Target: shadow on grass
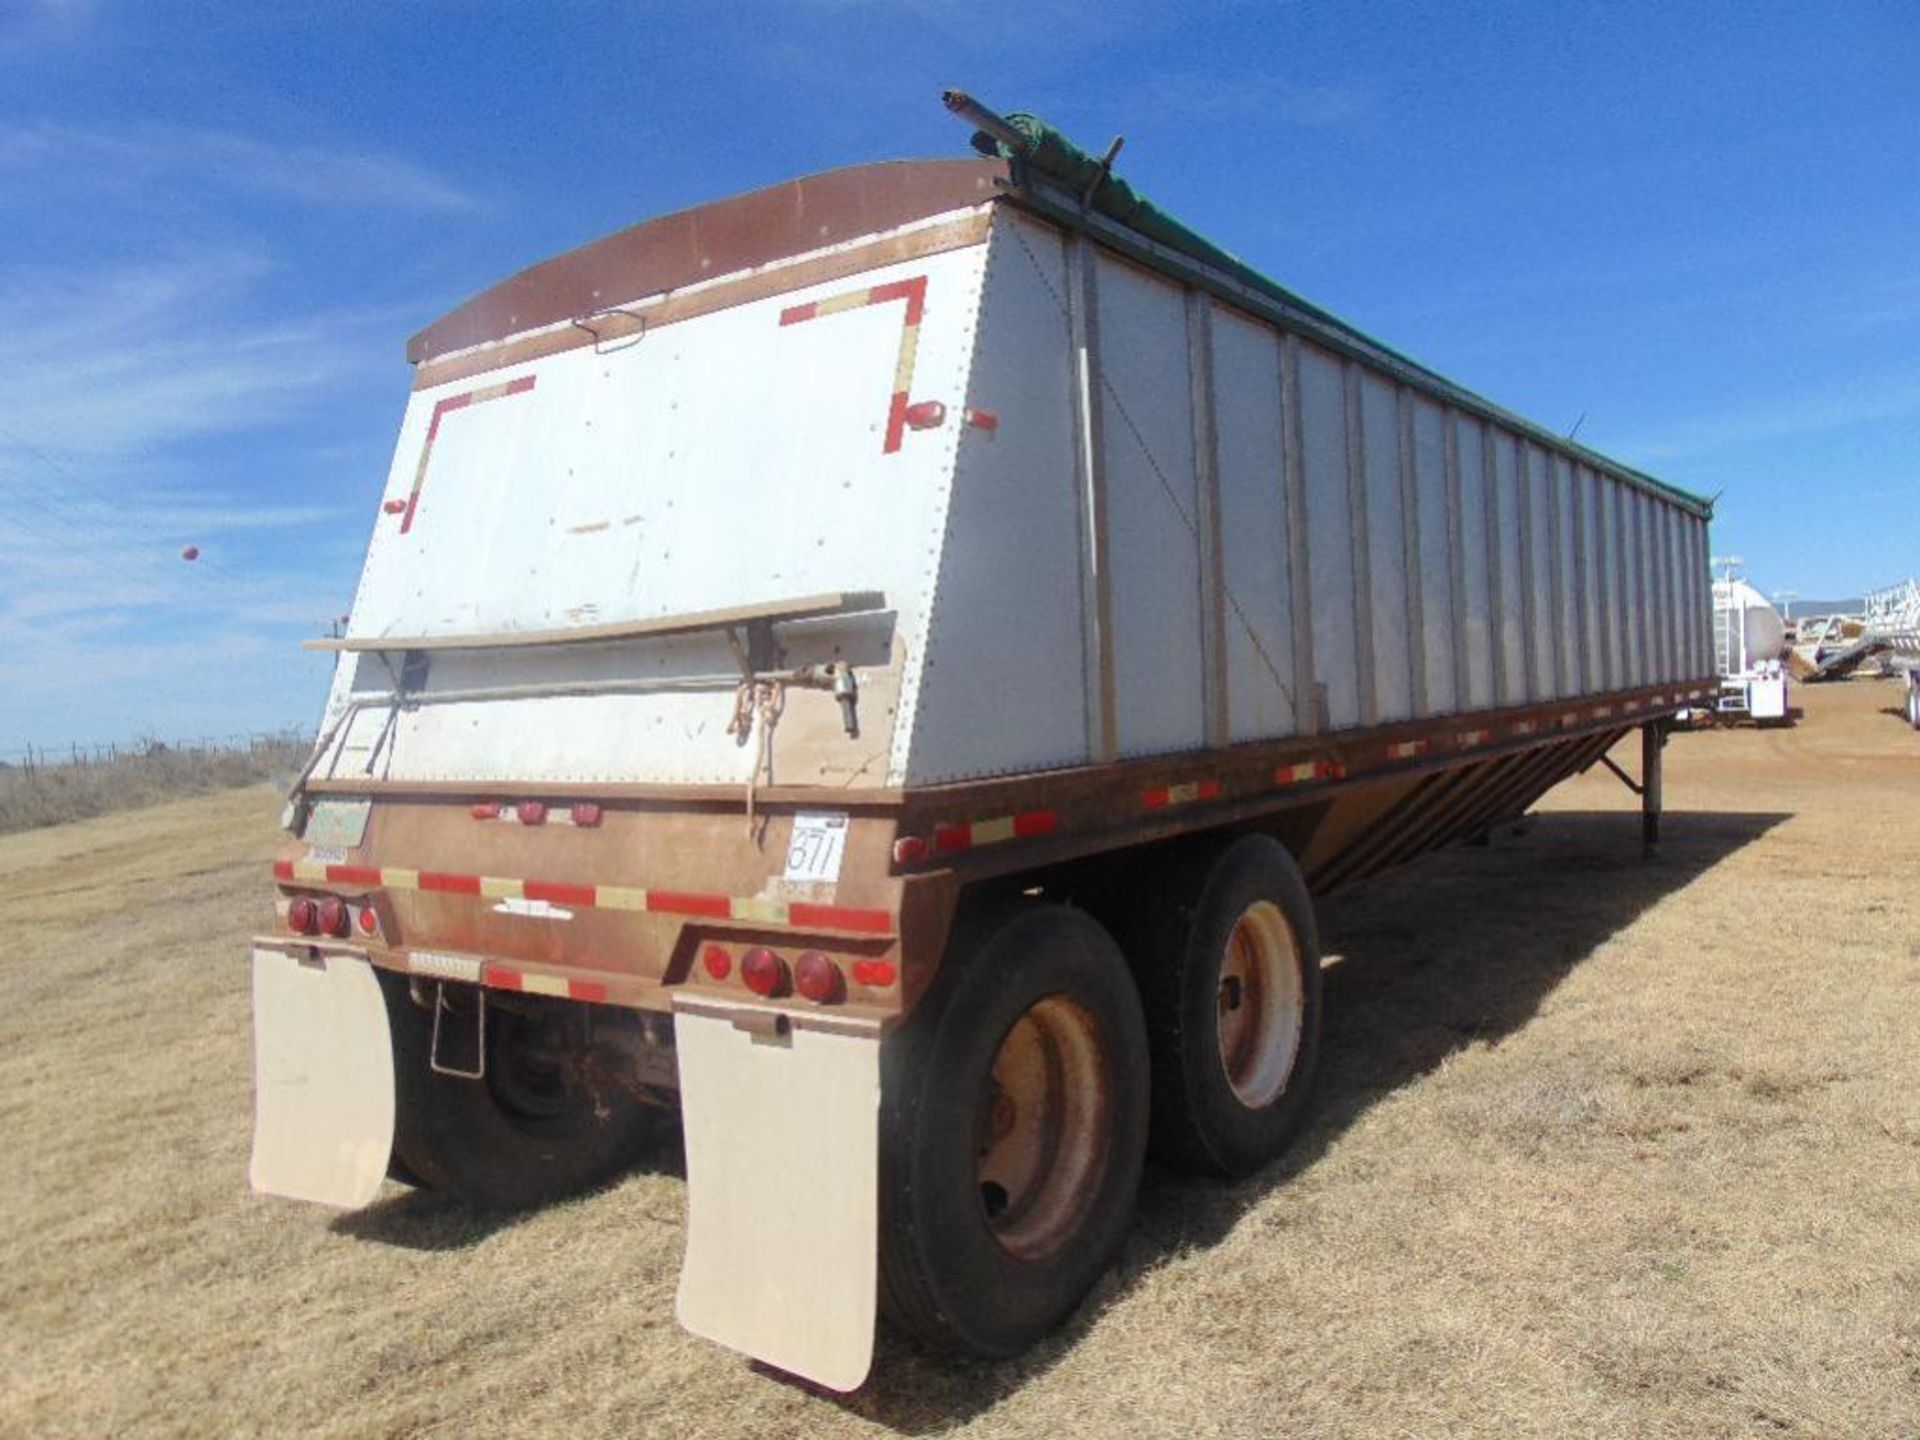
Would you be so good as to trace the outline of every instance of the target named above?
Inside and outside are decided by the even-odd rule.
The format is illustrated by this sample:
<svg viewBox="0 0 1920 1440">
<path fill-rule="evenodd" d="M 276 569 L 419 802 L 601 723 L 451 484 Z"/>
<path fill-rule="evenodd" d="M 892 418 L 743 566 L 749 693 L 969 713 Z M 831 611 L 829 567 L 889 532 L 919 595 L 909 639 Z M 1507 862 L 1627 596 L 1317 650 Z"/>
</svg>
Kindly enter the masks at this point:
<svg viewBox="0 0 1920 1440">
<path fill-rule="evenodd" d="M 1311 1167 L 1372 1105 L 1427 1074 L 1468 1043 L 1498 1039 L 1523 1027 L 1565 977 L 1638 916 L 1788 818 L 1785 814 L 1668 813 L 1658 859 L 1640 859 L 1638 811 L 1547 813 L 1531 818 L 1523 837 L 1500 830 L 1491 846 L 1453 850 L 1319 903 L 1323 950 L 1342 961 L 1328 971 L 1321 1062 L 1314 1118 L 1290 1151 L 1259 1174 L 1241 1182 L 1206 1181 L 1149 1166 L 1135 1230 L 1118 1264 L 1067 1326 L 1025 1354 L 1006 1363 L 958 1362 L 931 1355 L 909 1339 L 882 1328 L 871 1377 L 862 1391 L 828 1398 L 858 1416 L 910 1435 L 945 1429 L 991 1407 L 1044 1373 L 1078 1342 L 1099 1314 L 1170 1256 L 1215 1244 L 1265 1195 Z"/>
<path fill-rule="evenodd" d="M 538 1208 L 514 1210 L 488 1210 L 473 1208 L 472 1203 L 428 1189 L 399 1186 L 361 1210 L 337 1214 L 328 1224 L 333 1233 L 358 1240 L 422 1252 L 444 1252 L 468 1249 L 538 1212 Z M 684 1179 L 685 1167 L 678 1123 L 664 1124 L 642 1161 L 606 1181 L 608 1187 L 633 1174 L 662 1174 Z M 569 1199 L 576 1202 L 598 1192 L 590 1191 Z"/>
</svg>

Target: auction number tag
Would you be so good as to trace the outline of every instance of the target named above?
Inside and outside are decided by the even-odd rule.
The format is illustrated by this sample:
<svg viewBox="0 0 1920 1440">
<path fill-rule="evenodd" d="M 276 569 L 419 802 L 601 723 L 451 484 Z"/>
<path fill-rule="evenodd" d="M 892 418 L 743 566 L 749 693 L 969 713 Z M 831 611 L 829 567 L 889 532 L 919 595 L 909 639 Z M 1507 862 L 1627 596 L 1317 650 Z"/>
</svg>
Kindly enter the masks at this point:
<svg viewBox="0 0 1920 1440">
<path fill-rule="evenodd" d="M 795 815 L 786 861 L 785 879 L 789 881 L 821 882 L 831 884 L 837 882 L 844 855 L 849 818 L 846 813 L 803 813 Z"/>
</svg>

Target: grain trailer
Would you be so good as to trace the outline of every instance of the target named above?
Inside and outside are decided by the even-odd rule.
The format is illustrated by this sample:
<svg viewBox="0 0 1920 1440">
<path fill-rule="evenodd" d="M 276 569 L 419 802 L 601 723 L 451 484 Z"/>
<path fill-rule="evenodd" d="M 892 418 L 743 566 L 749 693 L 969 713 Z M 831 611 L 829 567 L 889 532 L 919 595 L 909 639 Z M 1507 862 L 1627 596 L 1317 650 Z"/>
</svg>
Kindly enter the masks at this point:
<svg viewBox="0 0 1920 1440">
<path fill-rule="evenodd" d="M 698 1334 L 842 1390 L 866 1376 L 877 1307 L 937 1347 L 1005 1355 L 1057 1324 L 1099 1275 L 1129 1226 L 1143 1158 L 1240 1175 L 1275 1157 L 1303 1120 L 1316 1056 L 1322 985 L 1311 898 L 1489 830 L 1641 728 L 1652 826 L 1664 722 L 1714 691 L 1705 504 L 1491 405 L 1264 279 L 1161 214 L 1052 130 L 954 98 L 989 154 L 839 169 L 644 223 L 527 269 L 460 306 L 409 343 L 414 383 L 347 626 L 314 751 L 289 800 L 274 931 L 253 941 L 257 1099 L 252 1184 L 340 1208 L 368 1204 L 388 1175 L 497 1206 L 528 1206 L 615 1174 L 679 1114 L 690 1198 L 678 1316 Z"/>
</svg>

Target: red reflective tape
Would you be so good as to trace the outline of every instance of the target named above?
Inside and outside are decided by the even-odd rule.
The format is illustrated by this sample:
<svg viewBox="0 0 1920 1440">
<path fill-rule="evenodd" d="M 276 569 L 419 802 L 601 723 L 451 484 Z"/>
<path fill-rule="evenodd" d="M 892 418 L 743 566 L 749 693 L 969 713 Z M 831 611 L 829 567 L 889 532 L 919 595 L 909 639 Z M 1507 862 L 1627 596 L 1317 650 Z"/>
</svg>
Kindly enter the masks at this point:
<svg viewBox="0 0 1920 1440">
<path fill-rule="evenodd" d="M 348 886 L 376 888 L 382 884 L 381 871 L 376 868 L 341 865 L 327 865 L 326 876 L 328 882 Z"/>
<path fill-rule="evenodd" d="M 529 900 L 540 900 L 560 904 L 591 908 L 596 904 L 596 890 L 594 886 L 529 880 L 522 885 L 523 897 Z"/>
<path fill-rule="evenodd" d="M 1222 784 L 1219 780 L 1205 780 L 1198 783 L 1197 798 L 1204 800 L 1216 799 L 1220 798 L 1223 789 Z"/>
<path fill-rule="evenodd" d="M 731 918 L 731 900 L 725 896 L 709 894 L 656 891 L 648 890 L 646 897 L 646 910 L 653 913 L 667 913 L 716 918 Z"/>
<path fill-rule="evenodd" d="M 533 374 L 514 378 L 506 384 L 504 395 L 509 396 L 524 393 L 533 389 L 536 378 Z"/>
<path fill-rule="evenodd" d="M 779 325 L 785 326 L 810 320 L 814 318 L 817 312 L 817 302 L 810 302 L 804 304 L 784 309 L 779 316 Z"/>
<path fill-rule="evenodd" d="M 893 392 L 890 402 L 886 433 L 882 453 L 895 453 L 901 449 L 907 421 L 908 393 L 904 391 Z"/>
<path fill-rule="evenodd" d="M 488 965 L 484 973 L 484 983 L 494 987 L 508 990 L 519 991 L 523 989 L 523 978 L 520 972 Z"/>
<path fill-rule="evenodd" d="M 286 860 L 278 860 L 273 863 L 273 873 L 276 879 L 292 881 L 294 873 L 293 862 Z"/>
<path fill-rule="evenodd" d="M 933 831 L 932 842 L 936 854 L 969 849 L 972 843 L 971 826 L 968 822 L 936 826 Z"/>
<path fill-rule="evenodd" d="M 568 981 L 570 998 L 582 1001 L 600 1003 L 607 999 L 608 989 L 603 983 L 591 981 L 572 980 Z"/>
<path fill-rule="evenodd" d="M 1058 830 L 1058 817 L 1056 812 L 1049 810 L 1024 813 L 1014 816 L 1014 833 L 1017 838 L 1028 838 L 1049 835 Z"/>
<path fill-rule="evenodd" d="M 481 890 L 480 876 L 474 875 L 462 875 L 424 871 L 419 873 L 418 884 L 420 890 L 469 895 L 479 895 Z"/>
<path fill-rule="evenodd" d="M 905 324 L 909 326 L 917 325 L 922 318 L 928 281 L 926 276 L 918 276 L 873 287 L 869 292 L 867 303 L 877 304 L 900 298 L 906 301 Z"/>
<path fill-rule="evenodd" d="M 789 924 L 801 927 L 813 927 L 881 934 L 891 933 L 894 922 L 890 912 L 795 902 L 788 905 Z"/>
<path fill-rule="evenodd" d="M 437 403 L 431 417 L 427 440 L 429 446 L 436 437 L 443 418 L 446 414 L 469 407 L 473 400 L 473 392 L 468 392 L 463 394 L 445 398 Z"/>
<path fill-rule="evenodd" d="M 1166 807 L 1170 801 L 1170 795 L 1167 787 L 1155 787 L 1145 791 L 1142 796 L 1142 801 L 1146 808 L 1154 809 Z"/>
</svg>

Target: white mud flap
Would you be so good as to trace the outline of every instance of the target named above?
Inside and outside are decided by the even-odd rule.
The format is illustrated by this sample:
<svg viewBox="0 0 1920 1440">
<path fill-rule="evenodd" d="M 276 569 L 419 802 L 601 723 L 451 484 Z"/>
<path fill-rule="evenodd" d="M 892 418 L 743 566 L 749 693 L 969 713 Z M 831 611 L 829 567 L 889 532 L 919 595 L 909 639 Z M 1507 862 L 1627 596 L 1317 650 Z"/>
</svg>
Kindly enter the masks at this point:
<svg viewBox="0 0 1920 1440">
<path fill-rule="evenodd" d="M 252 955 L 256 1107 L 250 1182 L 256 1191 L 343 1208 L 363 1207 L 379 1189 L 389 1162 L 395 1115 L 393 1063 L 385 1002 L 370 962 L 353 955 L 325 954 L 310 958 L 256 945 Z"/>
<path fill-rule="evenodd" d="M 677 1001 L 675 1024 L 689 1197 L 686 1249 L 676 1308 L 682 1326 L 700 1336 L 837 1391 L 852 1391 L 864 1381 L 871 1363 L 876 1302 L 878 1117 L 880 1040 L 877 1026 L 814 1027 L 814 1021 L 774 1034 L 774 1012 L 696 1000 Z"/>
</svg>

